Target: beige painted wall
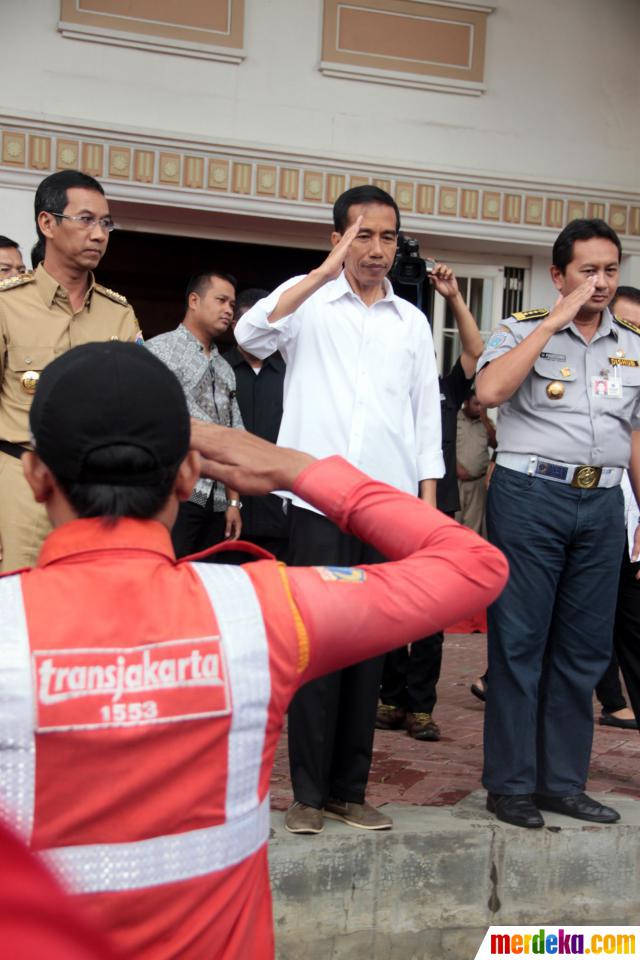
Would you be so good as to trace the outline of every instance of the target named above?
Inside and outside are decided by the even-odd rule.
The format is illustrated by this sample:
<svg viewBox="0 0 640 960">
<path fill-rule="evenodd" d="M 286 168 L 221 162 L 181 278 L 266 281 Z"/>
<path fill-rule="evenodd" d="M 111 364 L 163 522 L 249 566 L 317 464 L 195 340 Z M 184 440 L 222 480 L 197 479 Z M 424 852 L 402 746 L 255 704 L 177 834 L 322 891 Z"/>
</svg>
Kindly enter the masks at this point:
<svg viewBox="0 0 640 960">
<path fill-rule="evenodd" d="M 2 0 L 3 73 L 16 81 L 0 85 L 0 111 L 6 114 L 84 120 L 113 127 L 185 134 L 219 141 L 391 163 L 413 164 L 424 169 L 547 179 L 562 184 L 609 186 L 631 191 L 640 189 L 637 158 L 640 154 L 638 44 L 640 37 L 640 2 L 630 0 L 495 0 L 496 10 L 489 18 L 485 75 L 488 92 L 477 98 L 325 77 L 319 71 L 322 28 L 321 0 L 246 0 L 245 60 L 238 65 L 91 43 L 62 37 L 57 31 L 59 0 Z"/>
</svg>

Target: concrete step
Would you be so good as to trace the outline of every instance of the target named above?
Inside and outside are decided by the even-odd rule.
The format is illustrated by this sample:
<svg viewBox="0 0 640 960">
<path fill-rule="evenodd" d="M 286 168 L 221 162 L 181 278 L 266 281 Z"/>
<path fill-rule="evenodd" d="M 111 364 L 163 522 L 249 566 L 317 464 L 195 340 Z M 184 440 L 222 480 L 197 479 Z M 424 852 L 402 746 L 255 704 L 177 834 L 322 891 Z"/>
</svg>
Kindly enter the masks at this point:
<svg viewBox="0 0 640 960">
<path fill-rule="evenodd" d="M 274 812 L 269 852 L 278 960 L 472 960 L 490 924 L 636 924 L 640 906 L 640 803 L 628 797 L 598 796 L 621 812 L 622 822 L 611 826 L 594 825 L 546 812 L 543 830 L 527 830 L 500 823 L 484 809 L 486 793 L 477 790 L 453 807 L 429 807 L 387 804 L 383 809 L 394 818 L 394 830 L 381 832 L 361 831 L 328 819 L 322 834 L 315 836 L 290 835 L 284 828 L 282 813 Z"/>
</svg>

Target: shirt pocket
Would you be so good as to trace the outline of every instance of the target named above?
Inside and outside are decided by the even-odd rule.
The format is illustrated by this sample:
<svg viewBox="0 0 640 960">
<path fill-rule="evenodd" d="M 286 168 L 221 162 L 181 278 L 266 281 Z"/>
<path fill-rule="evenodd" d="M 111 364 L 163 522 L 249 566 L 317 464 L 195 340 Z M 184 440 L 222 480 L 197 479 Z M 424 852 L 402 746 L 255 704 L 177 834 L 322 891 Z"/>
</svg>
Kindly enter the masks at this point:
<svg viewBox="0 0 640 960">
<path fill-rule="evenodd" d="M 533 385 L 534 402 L 546 407 L 567 408 L 573 405 L 570 400 L 572 394 L 575 402 L 575 384 L 577 379 L 576 368 L 568 361 L 551 360 L 544 358 L 538 357 L 534 364 L 532 379 Z M 570 372 L 563 374 L 563 369 Z M 561 385 L 556 388 L 555 384 Z"/>
<path fill-rule="evenodd" d="M 30 406 L 34 394 L 42 371 L 56 356 L 54 349 L 50 347 L 32 347 L 10 346 L 7 352 L 7 362 L 8 378 L 12 384 L 12 394 L 18 404 L 26 407 Z"/>
</svg>

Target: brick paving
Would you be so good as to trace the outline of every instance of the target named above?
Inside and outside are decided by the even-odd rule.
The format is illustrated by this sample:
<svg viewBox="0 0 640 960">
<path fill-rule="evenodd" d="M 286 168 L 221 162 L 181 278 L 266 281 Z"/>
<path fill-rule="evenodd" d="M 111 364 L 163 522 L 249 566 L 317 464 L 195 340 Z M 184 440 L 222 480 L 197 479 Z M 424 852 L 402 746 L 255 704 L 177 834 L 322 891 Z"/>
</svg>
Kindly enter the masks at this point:
<svg viewBox="0 0 640 960">
<path fill-rule="evenodd" d="M 439 699 L 434 715 L 441 728 L 442 739 L 435 743 L 414 741 L 403 731 L 376 731 L 373 763 L 367 797 L 369 801 L 378 806 L 388 802 L 432 806 L 453 805 L 479 787 L 482 759 L 483 704 L 469 693 L 469 685 L 484 669 L 486 637 L 480 634 L 468 635 L 447 635 L 445 642 L 442 674 L 438 688 Z M 640 736 L 638 732 L 601 727 L 596 721 L 594 743 L 588 789 L 596 793 L 617 793 L 640 799 Z M 285 810 L 292 798 L 288 769 L 286 735 L 282 736 L 277 750 L 271 786 L 273 808 Z M 595 710 L 597 717 L 600 708 L 596 701 Z"/>
</svg>

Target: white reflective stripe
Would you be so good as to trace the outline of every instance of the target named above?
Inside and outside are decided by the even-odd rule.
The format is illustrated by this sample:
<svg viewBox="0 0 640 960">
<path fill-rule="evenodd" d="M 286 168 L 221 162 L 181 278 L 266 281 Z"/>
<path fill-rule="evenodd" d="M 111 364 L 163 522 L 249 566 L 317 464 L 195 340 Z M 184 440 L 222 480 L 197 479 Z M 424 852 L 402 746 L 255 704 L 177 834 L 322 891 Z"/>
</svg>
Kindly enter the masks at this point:
<svg viewBox="0 0 640 960">
<path fill-rule="evenodd" d="M 73 846 L 42 851 L 42 856 L 53 871 L 76 893 L 90 893 L 124 891 L 156 886 L 176 882 L 210 874 L 235 865 L 253 854 L 263 846 L 269 835 L 269 795 L 247 815 L 216 826 L 168 836 L 163 836 L 135 842 Z"/>
<path fill-rule="evenodd" d="M 271 690 L 267 637 L 262 612 L 255 590 L 247 573 L 239 567 L 194 563 L 192 567 L 197 571 L 210 598 L 220 630 L 230 679 L 232 706 L 232 717 L 229 737 L 226 803 L 226 816 L 231 819 L 245 814 L 258 804 L 258 791 Z"/>
<path fill-rule="evenodd" d="M 33 827 L 35 783 L 35 762 L 34 707 L 29 643 L 20 576 L 16 576 L 0 579 L 0 806 L 16 830 L 29 842 Z"/>
</svg>

